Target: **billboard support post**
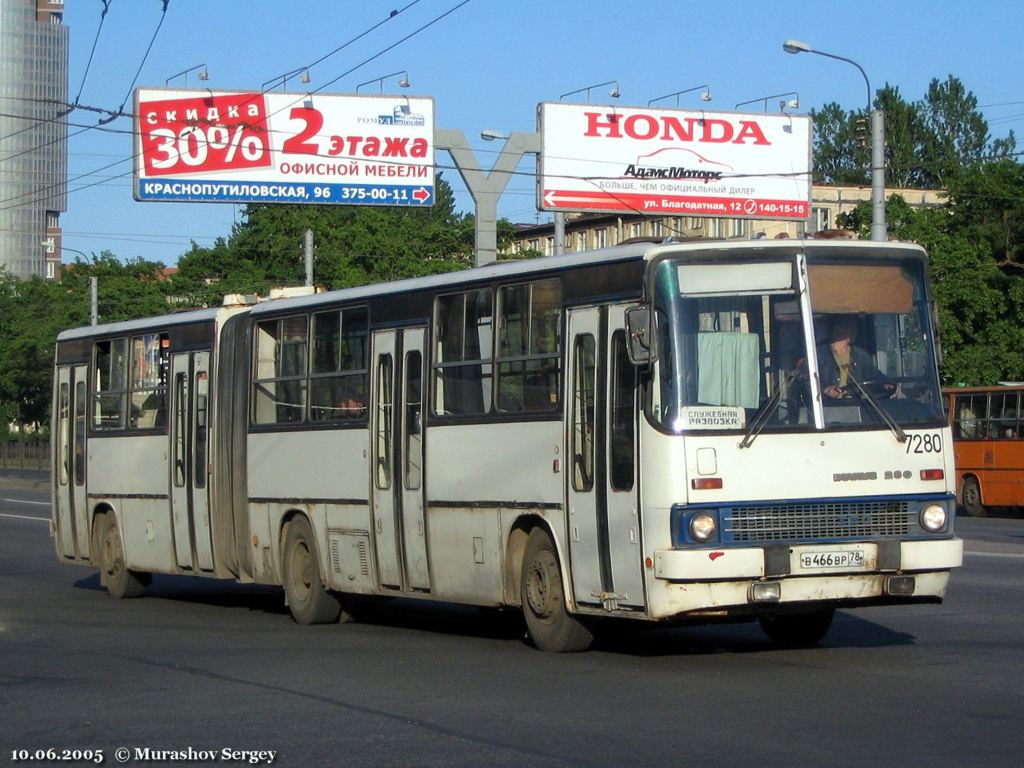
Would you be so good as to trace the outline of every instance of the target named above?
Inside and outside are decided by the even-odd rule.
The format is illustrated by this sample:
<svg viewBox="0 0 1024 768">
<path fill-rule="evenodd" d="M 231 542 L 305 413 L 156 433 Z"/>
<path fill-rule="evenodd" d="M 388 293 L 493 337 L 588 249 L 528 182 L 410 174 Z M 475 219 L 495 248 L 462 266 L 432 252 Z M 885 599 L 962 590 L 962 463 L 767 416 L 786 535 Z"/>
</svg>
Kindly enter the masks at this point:
<svg viewBox="0 0 1024 768">
<path fill-rule="evenodd" d="M 313 286 L 313 246 L 314 234 L 312 229 L 305 229 L 304 244 L 305 286 Z"/>
<path fill-rule="evenodd" d="M 436 129 L 434 135 L 435 148 L 447 150 L 475 202 L 475 249 L 474 266 L 483 266 L 497 260 L 497 202 L 524 154 L 540 152 L 540 137 L 538 133 L 514 132 L 508 137 L 490 172 L 484 173 L 474 151 L 469 145 L 463 132 L 457 129 Z"/>
</svg>

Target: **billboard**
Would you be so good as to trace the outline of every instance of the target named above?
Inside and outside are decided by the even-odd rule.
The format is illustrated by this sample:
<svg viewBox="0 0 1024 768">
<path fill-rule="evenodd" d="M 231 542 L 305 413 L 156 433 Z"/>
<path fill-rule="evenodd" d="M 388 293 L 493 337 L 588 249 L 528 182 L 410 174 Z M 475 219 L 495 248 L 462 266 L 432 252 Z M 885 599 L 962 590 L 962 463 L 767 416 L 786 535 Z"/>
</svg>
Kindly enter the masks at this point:
<svg viewBox="0 0 1024 768">
<path fill-rule="evenodd" d="M 538 208 L 550 211 L 625 212 L 667 215 L 800 220 L 809 217 L 811 189 L 811 120 L 806 116 L 667 110 L 542 102 L 537 109 L 541 146 L 538 174 Z"/>
<path fill-rule="evenodd" d="M 431 98 L 246 92 L 220 92 L 208 90 L 137 89 L 135 99 L 134 197 L 138 201 L 299 203 L 428 206 L 434 203 L 434 110 Z"/>
</svg>

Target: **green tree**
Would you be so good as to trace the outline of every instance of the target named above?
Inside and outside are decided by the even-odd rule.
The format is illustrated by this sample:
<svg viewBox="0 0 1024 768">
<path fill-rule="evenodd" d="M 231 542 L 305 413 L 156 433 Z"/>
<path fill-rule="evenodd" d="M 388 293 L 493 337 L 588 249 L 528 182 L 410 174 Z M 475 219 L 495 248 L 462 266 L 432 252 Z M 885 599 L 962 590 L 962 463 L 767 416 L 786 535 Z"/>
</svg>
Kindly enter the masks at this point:
<svg viewBox="0 0 1024 768">
<path fill-rule="evenodd" d="M 886 205 L 886 218 L 892 237 L 921 244 L 929 251 L 933 292 L 938 305 L 944 356 L 941 369 L 945 384 L 992 384 L 1001 380 L 1024 380 L 1024 270 L 1021 263 L 1021 244 L 1024 240 L 1024 167 L 1010 159 L 975 163 L 962 167 L 950 178 L 948 204 L 940 208 L 914 209 L 898 196 L 891 196 Z M 870 219 L 870 205 L 864 202 L 848 220 L 866 238 Z"/>
<path fill-rule="evenodd" d="M 980 159 L 989 154 L 1006 154 L 1013 151 L 1014 140 L 1012 134 L 995 147 L 989 133 L 987 122 L 978 110 L 976 96 L 957 79 L 951 75 L 944 81 L 933 79 L 923 100 L 918 106 L 923 126 L 921 161 L 923 172 L 922 186 L 941 187 L 964 163 Z"/>
<path fill-rule="evenodd" d="M 898 87 L 887 84 L 877 93 L 874 107 L 883 111 L 884 123 L 886 182 L 888 186 L 900 188 L 927 188 L 921 173 L 921 149 L 924 138 L 924 126 L 918 105 L 907 102 L 900 93 Z M 869 134 L 866 140 L 869 147 L 871 138 Z"/>
<path fill-rule="evenodd" d="M 164 274 L 164 267 L 162 263 L 136 258 L 122 262 L 111 251 L 104 251 L 88 260 L 79 259 L 64 268 L 60 285 L 86 307 L 85 322 L 88 316 L 90 290 L 89 286 L 90 278 L 98 278 L 98 306 L 99 322 L 104 323 L 168 313 L 172 307 L 168 302 L 171 287 Z"/>
<path fill-rule="evenodd" d="M 952 225 L 960 232 L 983 245 L 999 267 L 1008 273 L 1020 273 L 1024 265 L 1024 165 L 1009 158 L 994 161 L 973 163 L 959 168 L 948 176 L 947 183 Z"/>
<path fill-rule="evenodd" d="M 207 305 L 219 302 L 219 296 L 229 292 L 265 293 L 269 287 L 301 284 L 304 279 L 304 241 L 307 228 L 314 232 L 314 282 L 333 289 L 465 268 L 473 262 L 473 218 L 456 212 L 451 188 L 440 175 L 435 186 L 436 203 L 428 208 L 323 205 L 317 206 L 253 204 L 245 207 L 243 221 L 235 226 L 230 238 L 206 249 L 196 246 L 180 258 L 173 284 L 174 294 L 189 298 L 193 303 Z M 504 232 L 510 237 L 510 225 Z"/>
<path fill-rule="evenodd" d="M 845 111 L 837 102 L 830 102 L 818 110 L 811 110 L 810 114 L 813 122 L 813 152 L 815 177 L 819 184 L 856 185 L 867 181 L 866 155 L 858 134 L 857 114 Z"/>
<path fill-rule="evenodd" d="M 49 407 L 55 337 L 61 329 L 80 324 L 88 315 L 87 301 L 83 312 L 72 296 L 57 283 L 36 278 L 21 280 L 0 273 L 0 413 L 4 430 L 10 422 L 25 425 L 45 424 Z"/>
<path fill-rule="evenodd" d="M 944 81 L 933 79 L 924 97 L 920 101 L 908 102 L 900 93 L 898 87 L 888 84 L 874 94 L 873 107 L 884 111 L 886 178 L 888 186 L 907 188 L 945 188 L 948 180 L 963 164 L 986 157 L 1007 157 L 1015 151 L 1015 138 L 1012 132 L 1005 138 L 991 138 L 984 116 L 978 110 L 976 97 L 956 77 L 950 76 Z M 820 111 L 812 110 L 815 178 L 822 184 L 869 184 L 870 138 L 865 128 L 867 115 L 865 110 L 844 111 L 837 103 L 828 103 Z"/>
</svg>

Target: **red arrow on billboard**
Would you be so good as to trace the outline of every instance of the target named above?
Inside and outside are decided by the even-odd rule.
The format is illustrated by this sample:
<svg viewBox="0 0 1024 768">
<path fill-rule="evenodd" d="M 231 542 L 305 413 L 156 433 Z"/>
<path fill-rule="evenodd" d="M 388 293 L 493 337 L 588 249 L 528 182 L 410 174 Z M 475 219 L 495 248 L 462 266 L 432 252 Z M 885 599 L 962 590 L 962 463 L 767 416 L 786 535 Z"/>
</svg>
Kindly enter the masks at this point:
<svg viewBox="0 0 1024 768">
<path fill-rule="evenodd" d="M 607 201 L 611 196 L 606 193 L 598 192 L 590 194 L 583 192 L 577 192 L 565 190 L 548 190 L 544 195 L 543 199 L 546 206 L 550 207 L 554 207 L 571 203 L 594 203 Z"/>
<path fill-rule="evenodd" d="M 430 191 L 427 189 L 422 187 L 417 189 L 412 192 L 412 196 L 417 203 L 422 203 L 429 199 L 431 195 Z"/>
</svg>

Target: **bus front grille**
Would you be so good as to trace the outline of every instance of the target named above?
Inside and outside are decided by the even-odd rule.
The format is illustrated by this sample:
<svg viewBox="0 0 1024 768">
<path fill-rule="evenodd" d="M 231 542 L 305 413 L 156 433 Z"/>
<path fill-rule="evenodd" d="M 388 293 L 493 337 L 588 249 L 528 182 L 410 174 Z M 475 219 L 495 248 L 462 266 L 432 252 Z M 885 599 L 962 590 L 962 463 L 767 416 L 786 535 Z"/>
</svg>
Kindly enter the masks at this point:
<svg viewBox="0 0 1024 768">
<path fill-rule="evenodd" d="M 754 542 L 859 538 L 907 535 L 912 529 L 913 515 L 906 501 L 874 501 L 820 502 L 746 506 L 736 506 L 723 511 L 722 527 L 723 540 L 727 542 Z"/>
</svg>

